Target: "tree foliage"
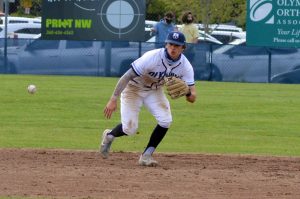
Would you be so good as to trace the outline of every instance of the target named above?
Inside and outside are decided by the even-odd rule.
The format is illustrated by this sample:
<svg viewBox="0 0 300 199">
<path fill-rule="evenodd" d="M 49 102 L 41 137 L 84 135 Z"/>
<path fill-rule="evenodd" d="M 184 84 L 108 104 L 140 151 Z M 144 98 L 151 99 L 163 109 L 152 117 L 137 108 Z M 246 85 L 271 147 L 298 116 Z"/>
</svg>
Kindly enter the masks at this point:
<svg viewBox="0 0 300 199">
<path fill-rule="evenodd" d="M 16 3 L 17 5 L 17 9 L 14 13 L 10 13 L 11 16 L 17 16 L 34 17 L 40 16 L 42 15 L 41 10 L 42 4 L 42 0 L 23 0 L 21 1 Z M 29 6 L 27 5 L 30 5 L 30 14 L 25 13 L 25 8 Z M 18 4 L 19 3 L 21 4 Z"/>
<path fill-rule="evenodd" d="M 222 23 L 230 23 L 235 24 L 241 27 L 245 28 L 246 20 L 246 0 L 146 0 L 146 19 L 151 20 L 157 21 L 162 18 L 165 12 L 170 11 L 174 12 L 176 19 L 176 23 L 181 23 L 180 21 L 182 13 L 188 10 L 193 12 L 196 17 L 197 22 L 205 24 Z M 32 3 L 31 14 L 35 16 L 41 16 L 41 0 L 30 0 Z M 23 13 L 22 7 L 19 8 L 19 13 Z"/>
<path fill-rule="evenodd" d="M 206 23 L 210 24 L 217 23 L 230 23 L 235 24 L 241 27 L 245 27 L 246 11 L 246 0 L 146 0 L 147 8 L 147 19 L 157 20 L 157 17 L 162 16 L 167 11 L 171 11 L 175 13 L 176 20 L 179 24 L 180 18 L 183 12 L 189 10 L 193 12 L 196 16 L 197 21 L 200 23 Z M 148 18 L 152 16 L 155 18 Z"/>
</svg>

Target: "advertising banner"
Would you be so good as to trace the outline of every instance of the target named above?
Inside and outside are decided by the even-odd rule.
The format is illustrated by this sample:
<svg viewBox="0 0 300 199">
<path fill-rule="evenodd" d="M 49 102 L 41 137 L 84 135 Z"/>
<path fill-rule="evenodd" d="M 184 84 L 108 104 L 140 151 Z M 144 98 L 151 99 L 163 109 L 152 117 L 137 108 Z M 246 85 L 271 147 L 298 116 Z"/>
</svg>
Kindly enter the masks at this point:
<svg viewBox="0 0 300 199">
<path fill-rule="evenodd" d="M 42 5 L 42 39 L 48 39 L 57 40 L 61 39 L 76 40 L 99 40 L 140 41 L 144 41 L 145 21 L 145 0 L 43 0 Z"/>
<path fill-rule="evenodd" d="M 246 37 L 248 45 L 265 46 L 292 47 L 300 48 L 300 0 L 247 0 L 247 23 L 246 25 L 247 33 Z"/>
</svg>

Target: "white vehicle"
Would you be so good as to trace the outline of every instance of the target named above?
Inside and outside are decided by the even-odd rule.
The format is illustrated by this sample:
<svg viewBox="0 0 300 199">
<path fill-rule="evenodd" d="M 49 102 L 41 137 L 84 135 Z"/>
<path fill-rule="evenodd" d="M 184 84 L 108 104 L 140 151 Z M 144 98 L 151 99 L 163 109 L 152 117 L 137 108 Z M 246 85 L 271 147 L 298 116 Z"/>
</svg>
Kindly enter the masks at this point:
<svg viewBox="0 0 300 199">
<path fill-rule="evenodd" d="M 203 31 L 199 31 L 199 35 L 201 36 L 198 37 L 198 41 L 202 43 L 202 42 L 214 44 L 222 44 L 222 42 L 221 42 L 212 36 L 208 34 Z M 155 36 L 153 36 L 148 40 L 145 42 L 149 42 L 154 43 L 155 41 Z"/>
<path fill-rule="evenodd" d="M 7 24 L 7 37 L 10 38 L 15 38 L 30 39 L 34 38 L 37 35 L 41 33 L 41 24 L 39 23 L 13 23 L 11 24 Z M 5 36 L 5 25 L 1 24 L 3 25 L 0 25 L 0 38 L 4 38 Z"/>
<path fill-rule="evenodd" d="M 39 18 L 34 18 L 20 17 L 16 17 L 8 16 L 7 18 L 8 22 L 7 24 L 25 23 L 34 23 L 41 24 L 41 19 Z M 4 25 L 5 23 L 5 18 L 6 20 L 5 16 L 1 16 L 0 19 L 0 25 Z"/>
<path fill-rule="evenodd" d="M 40 39 L 41 37 L 41 33 L 40 33 L 36 35 L 31 39 Z"/>
<path fill-rule="evenodd" d="M 220 24 L 209 24 L 208 27 L 208 31 L 221 31 L 238 32 L 243 32 L 243 29 L 234 25 Z M 205 30 L 205 25 L 203 24 L 198 24 L 199 30 Z"/>
<path fill-rule="evenodd" d="M 145 28 L 150 28 L 154 27 L 154 26 L 157 22 L 158 21 L 146 20 L 145 21 Z"/>
<path fill-rule="evenodd" d="M 202 41 L 214 44 L 223 44 L 222 42 L 213 36 L 212 36 L 208 34 L 203 31 L 199 31 L 200 37 L 198 39 L 199 42 L 204 42 Z"/>
<path fill-rule="evenodd" d="M 246 32 L 238 32 L 222 31 L 217 31 L 215 30 L 209 33 L 209 34 L 215 38 L 220 41 L 224 44 L 228 44 L 234 41 L 235 40 L 246 39 Z"/>
</svg>

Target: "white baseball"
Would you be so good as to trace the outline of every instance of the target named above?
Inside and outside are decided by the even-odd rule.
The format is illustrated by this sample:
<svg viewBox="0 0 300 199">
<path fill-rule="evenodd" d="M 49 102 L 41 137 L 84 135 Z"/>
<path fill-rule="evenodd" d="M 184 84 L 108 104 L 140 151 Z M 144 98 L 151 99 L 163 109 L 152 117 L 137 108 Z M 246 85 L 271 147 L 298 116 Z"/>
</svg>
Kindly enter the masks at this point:
<svg viewBox="0 0 300 199">
<path fill-rule="evenodd" d="M 30 94 L 34 94 L 37 90 L 37 89 L 35 85 L 31 84 L 32 85 L 29 85 L 27 89 Z"/>
</svg>

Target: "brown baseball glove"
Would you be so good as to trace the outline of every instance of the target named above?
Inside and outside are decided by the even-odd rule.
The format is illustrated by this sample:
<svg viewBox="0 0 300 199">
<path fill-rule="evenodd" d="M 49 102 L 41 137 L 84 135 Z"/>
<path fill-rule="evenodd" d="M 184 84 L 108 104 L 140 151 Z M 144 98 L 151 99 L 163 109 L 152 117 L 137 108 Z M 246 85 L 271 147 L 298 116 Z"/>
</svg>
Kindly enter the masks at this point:
<svg viewBox="0 0 300 199">
<path fill-rule="evenodd" d="M 166 90 L 168 95 L 170 95 L 172 99 L 176 99 L 180 97 L 188 95 L 190 92 L 189 86 L 186 83 L 186 82 L 176 77 L 172 76 L 170 77 L 165 77 L 165 84 Z"/>
</svg>

